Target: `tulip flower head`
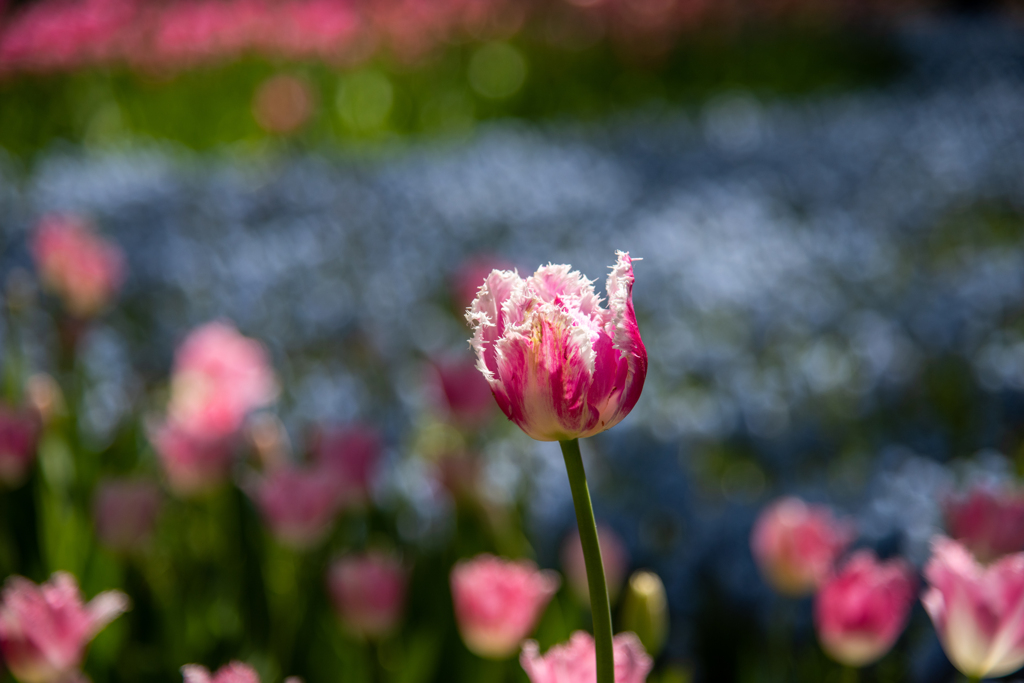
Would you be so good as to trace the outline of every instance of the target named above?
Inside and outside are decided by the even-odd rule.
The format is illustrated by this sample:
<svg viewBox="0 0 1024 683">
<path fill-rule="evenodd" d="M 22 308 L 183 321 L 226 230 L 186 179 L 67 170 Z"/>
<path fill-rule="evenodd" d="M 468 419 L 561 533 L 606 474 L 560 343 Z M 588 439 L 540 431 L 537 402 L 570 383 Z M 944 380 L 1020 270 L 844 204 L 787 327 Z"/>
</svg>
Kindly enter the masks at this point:
<svg viewBox="0 0 1024 683">
<path fill-rule="evenodd" d="M 647 370 L 647 354 L 638 330 L 631 296 L 634 279 L 631 259 L 627 253 L 618 252 L 618 260 L 607 280 L 608 308 L 603 307 L 591 281 L 566 265 L 547 265 L 525 280 L 515 272 L 494 270 L 487 276 L 466 316 L 475 333 L 471 343 L 477 355 L 478 368 L 488 382 L 502 412 L 532 438 L 544 441 L 565 441 L 594 435 L 613 427 L 631 411 L 641 394 Z"/>
<path fill-rule="evenodd" d="M 42 280 L 46 287 L 63 299 L 69 311 L 76 317 L 85 318 L 94 315 L 104 308 L 120 287 L 124 278 L 124 255 L 118 247 L 98 236 L 84 219 L 76 216 L 55 214 L 43 217 L 36 229 L 31 246 L 33 255 Z"/>
<path fill-rule="evenodd" d="M 825 582 L 815 597 L 815 621 L 819 638 L 823 648 L 833 659 L 847 666 L 862 667 L 875 662 L 890 650 L 905 627 L 916 596 L 916 581 L 912 568 L 903 560 L 879 562 L 871 551 L 859 551 L 852 556 L 839 571 Z"/>
<path fill-rule="evenodd" d="M 205 441 L 224 439 L 237 432 L 248 412 L 272 402 L 276 394 L 276 384 L 267 353 L 261 344 L 240 334 L 228 323 L 216 321 L 204 325 L 192 331 L 177 350 L 171 383 L 171 395 L 168 408 L 168 419 L 178 428 L 193 438 Z"/>
<path fill-rule="evenodd" d="M 181 670 L 184 683 L 260 683 L 259 677 L 252 667 L 237 661 L 234 661 L 222 667 L 214 674 L 202 666 L 193 664 L 183 666 Z"/>
<path fill-rule="evenodd" d="M 99 594 L 87 604 L 83 604 L 76 580 L 72 575 L 58 571 L 45 584 L 37 585 L 22 577 L 10 577 L 5 584 L 0 605 L 0 651 L 9 670 L 23 683 L 63 683 L 74 678 L 83 660 L 86 646 L 99 631 L 128 608 L 128 598 L 117 590 Z"/>
<path fill-rule="evenodd" d="M 360 638 L 375 639 L 391 634 L 399 624 L 404 610 L 407 578 L 407 571 L 397 557 L 378 551 L 372 551 L 363 554 L 346 556 L 338 559 L 331 565 L 328 575 L 328 586 L 336 611 L 347 630 Z"/>
<path fill-rule="evenodd" d="M 946 501 L 945 510 L 947 529 L 951 537 L 963 543 L 980 562 L 989 563 L 1004 555 L 1024 550 L 1024 493 L 1010 488 L 997 488 L 978 485 L 972 488 L 966 496 L 953 497 Z"/>
<path fill-rule="evenodd" d="M 629 554 L 621 537 L 609 527 L 601 524 L 598 528 L 598 536 L 607 587 L 610 601 L 614 602 L 625 580 L 630 561 Z M 589 606 L 590 599 L 585 560 L 578 529 L 574 529 L 564 540 L 561 551 L 562 566 L 573 594 L 584 604 Z"/>
<path fill-rule="evenodd" d="M 273 470 L 256 482 L 252 489 L 252 494 L 259 507 L 263 517 L 274 536 L 283 544 L 299 549 L 311 547 L 323 539 L 330 529 L 338 509 L 339 491 L 334 481 L 319 469 L 300 469 L 292 467 L 281 467 Z"/>
<path fill-rule="evenodd" d="M 226 480 L 230 471 L 233 458 L 232 444 L 229 439 L 204 440 L 192 436 L 172 423 L 168 422 L 150 430 L 149 439 L 160 458 L 163 469 L 170 487 L 175 493 L 185 496 L 199 494 L 215 488 Z"/>
<path fill-rule="evenodd" d="M 795 497 L 786 497 L 775 502 L 763 510 L 753 528 L 751 539 L 752 553 L 764 577 L 779 592 L 792 597 L 811 594 L 830 573 L 836 560 L 852 540 L 852 531 L 848 524 L 836 520 L 828 507 L 809 504 Z"/>
<path fill-rule="evenodd" d="M 139 479 L 125 479 L 121 480 L 107 480 L 98 485 L 93 503 L 93 519 L 98 539 L 107 547 L 123 551 L 134 549 L 144 544 L 149 538 L 155 525 L 161 507 L 160 492 L 155 483 Z"/>
<path fill-rule="evenodd" d="M 594 639 L 588 634 L 577 630 L 568 642 L 551 648 L 545 655 L 540 656 L 539 645 L 534 641 L 528 641 L 523 645 L 520 662 L 532 683 L 595 683 L 597 677 Z M 613 642 L 614 674 L 614 683 L 644 683 L 653 665 L 653 661 L 635 634 L 626 632 L 616 635 Z"/>
<path fill-rule="evenodd" d="M 937 537 L 933 542 L 933 554 L 923 570 L 930 587 L 922 598 L 922 603 L 931 618 L 947 656 L 956 668 L 969 677 L 1000 677 L 1015 671 L 1024 665 L 1024 553 L 1009 555 L 988 566 L 982 566 L 962 544 L 945 537 Z"/>
<path fill-rule="evenodd" d="M 457 426 L 470 428 L 480 426 L 494 414 L 494 402 L 489 385 L 482 377 L 471 359 L 441 359 L 433 362 L 430 375 L 433 403 L 448 420 Z"/>
<path fill-rule="evenodd" d="M 556 573 L 549 570 L 542 571 L 530 560 L 511 561 L 485 554 L 460 562 L 452 569 L 450 579 L 455 615 L 461 636 L 468 649 L 479 656 L 494 659 L 504 659 L 512 655 L 536 625 L 548 603 L 557 590 L 560 582 Z"/>
<path fill-rule="evenodd" d="M 35 415 L 29 411 L 19 410 L 0 404 L 0 482 L 10 486 L 17 486 L 24 481 L 35 457 L 38 429 L 38 422 Z"/>
</svg>

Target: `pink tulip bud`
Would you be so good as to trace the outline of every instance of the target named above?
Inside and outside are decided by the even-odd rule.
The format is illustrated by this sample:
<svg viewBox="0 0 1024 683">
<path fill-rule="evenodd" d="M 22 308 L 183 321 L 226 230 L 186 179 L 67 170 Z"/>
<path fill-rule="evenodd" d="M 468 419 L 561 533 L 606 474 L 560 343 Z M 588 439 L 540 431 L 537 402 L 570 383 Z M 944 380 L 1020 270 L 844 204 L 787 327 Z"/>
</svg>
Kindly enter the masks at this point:
<svg viewBox="0 0 1024 683">
<path fill-rule="evenodd" d="M 213 441 L 225 438 L 237 432 L 248 412 L 272 402 L 277 390 L 273 373 L 266 350 L 256 341 L 243 336 L 230 324 L 218 321 L 206 324 L 192 331 L 177 350 L 171 383 L 171 395 L 168 408 L 168 419 L 179 429 L 193 438 L 204 441 Z"/>
<path fill-rule="evenodd" d="M 439 412 L 457 426 L 469 428 L 480 426 L 494 413 L 494 401 L 490 387 L 477 369 L 474 362 L 471 358 L 463 360 L 446 359 L 434 361 L 431 375 L 432 385 L 430 394 L 433 404 Z"/>
<path fill-rule="evenodd" d="M 855 553 L 838 573 L 826 580 L 815 598 L 815 619 L 818 635 L 823 648 L 833 659 L 847 666 L 862 667 L 875 662 L 890 650 L 905 627 L 916 596 L 916 580 L 912 568 L 903 560 L 879 562 L 872 552 L 866 550 Z"/>
<path fill-rule="evenodd" d="M 975 485 L 966 496 L 953 497 L 946 501 L 945 512 L 947 526 L 950 536 L 964 544 L 980 562 L 988 563 L 1004 555 L 1024 550 L 1024 493 L 1008 487 L 1000 489 Z"/>
<path fill-rule="evenodd" d="M 451 573 L 450 580 L 456 620 L 463 640 L 469 650 L 483 658 L 502 659 L 511 656 L 534 628 L 548 603 L 557 590 L 560 582 L 556 573 L 549 570 L 539 571 L 536 564 L 528 560 L 510 561 L 486 554 L 456 564 Z"/>
<path fill-rule="evenodd" d="M 76 216 L 52 214 L 42 218 L 36 230 L 31 247 L 43 284 L 63 299 L 68 309 L 74 316 L 83 318 L 92 316 L 105 307 L 120 287 L 124 278 L 124 256 L 119 248 L 98 236 L 84 219 Z"/>
<path fill-rule="evenodd" d="M 610 528 L 604 525 L 599 525 L 598 530 L 601 554 L 610 601 L 614 602 L 622 586 L 629 568 L 629 554 L 622 539 Z M 561 555 L 563 569 L 573 594 L 585 605 L 590 605 L 590 598 L 585 561 L 578 529 L 568 535 L 563 543 Z"/>
<path fill-rule="evenodd" d="M 59 571 L 46 583 L 37 585 L 22 577 L 11 577 L 5 582 L 0 607 L 0 650 L 9 669 L 22 683 L 62 683 L 74 677 L 82 662 L 86 646 L 99 631 L 128 608 L 128 598 L 117 590 L 99 594 L 87 604 L 83 604 L 75 577 Z"/>
<path fill-rule="evenodd" d="M 338 614 L 347 630 L 360 638 L 375 639 L 390 635 L 399 625 L 404 609 L 407 578 L 407 572 L 397 557 L 378 551 L 372 551 L 362 554 L 345 556 L 334 561 L 328 572 L 328 588 Z"/>
<path fill-rule="evenodd" d="M 380 436 L 372 429 L 362 426 L 351 426 L 343 429 L 328 429 L 321 432 L 315 437 L 313 450 L 316 463 L 326 475 L 331 477 L 339 488 L 344 502 L 349 505 L 362 505 L 369 499 L 370 489 L 382 451 Z"/>
<path fill-rule="evenodd" d="M 981 566 L 963 545 L 946 537 L 936 537 L 933 541 L 933 554 L 923 571 L 930 587 L 921 599 L 932 620 L 946 654 L 955 667 L 969 677 L 1000 677 L 1017 670 L 1024 664 L 1024 553 L 1009 555 L 987 567 Z"/>
<path fill-rule="evenodd" d="M 513 271 L 491 271 L 466 315 L 475 332 L 471 342 L 477 354 L 479 369 L 487 380 L 502 411 L 532 438 L 544 441 L 567 440 L 591 436 L 614 426 L 632 410 L 640 395 L 647 372 L 647 353 L 639 334 L 632 303 L 633 268 L 629 255 L 618 251 L 618 260 L 606 282 L 610 308 L 604 308 L 594 291 L 592 282 L 566 265 L 547 265 L 525 280 Z"/>
<path fill-rule="evenodd" d="M 155 483 L 139 479 L 106 480 L 99 484 L 94 497 L 93 516 L 97 536 L 102 544 L 117 550 L 126 551 L 142 546 L 149 538 L 155 525 L 160 508 L 160 491 Z"/>
<path fill-rule="evenodd" d="M 597 679 L 594 637 L 582 631 L 574 632 L 568 642 L 551 648 L 545 655 L 541 656 L 536 641 L 527 641 L 523 646 L 520 662 L 532 683 L 595 683 Z M 653 661 L 635 634 L 626 632 L 616 635 L 613 641 L 614 675 L 615 683 L 644 683 L 653 665 Z"/>
<path fill-rule="evenodd" d="M 829 507 L 807 504 L 798 498 L 786 497 L 775 502 L 763 510 L 752 531 L 751 542 L 752 552 L 764 577 L 779 592 L 793 597 L 812 593 L 831 572 L 836 560 L 852 540 L 852 530 L 849 524 L 835 520 Z"/>
<path fill-rule="evenodd" d="M 155 428 L 150 429 L 149 438 L 160 459 L 170 487 L 178 495 L 189 496 L 203 493 L 213 489 L 225 482 L 229 474 L 233 458 L 232 443 L 226 439 L 206 441 L 192 436 L 172 423 L 168 422 Z"/>
<path fill-rule="evenodd" d="M 38 427 L 38 420 L 32 412 L 19 410 L 0 404 L 0 481 L 9 486 L 16 486 L 22 483 L 26 477 L 36 454 Z"/>
<path fill-rule="evenodd" d="M 333 480 L 319 469 L 301 469 L 290 467 L 282 467 L 271 471 L 252 486 L 252 494 L 259 507 L 264 519 L 274 536 L 283 544 L 299 549 L 309 548 L 321 541 L 329 531 L 339 507 L 339 491 Z"/>
<path fill-rule="evenodd" d="M 237 661 L 234 661 L 222 667 L 214 674 L 204 667 L 197 665 L 185 665 L 180 669 L 183 675 L 184 683 L 260 683 L 259 677 L 252 667 Z"/>
</svg>

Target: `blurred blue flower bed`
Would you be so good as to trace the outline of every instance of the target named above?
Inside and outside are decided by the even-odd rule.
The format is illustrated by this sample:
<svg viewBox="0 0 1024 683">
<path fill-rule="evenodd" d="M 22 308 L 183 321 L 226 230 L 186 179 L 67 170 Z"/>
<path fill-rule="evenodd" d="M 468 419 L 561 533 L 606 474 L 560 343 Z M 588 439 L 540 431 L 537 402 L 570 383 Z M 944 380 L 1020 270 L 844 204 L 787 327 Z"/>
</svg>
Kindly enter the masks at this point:
<svg viewBox="0 0 1024 683">
<path fill-rule="evenodd" d="M 462 312 L 490 265 L 530 272 L 543 263 L 569 263 L 601 284 L 616 248 L 638 257 L 633 301 L 651 364 L 642 398 L 622 425 L 583 444 L 598 520 L 622 539 L 625 571 L 651 569 L 665 584 L 671 625 L 649 681 L 850 681 L 816 644 L 811 599 L 782 597 L 762 578 L 751 552 L 751 528 L 764 505 L 785 494 L 829 505 L 856 525 L 855 545 L 923 567 L 945 522 L 945 498 L 974 484 L 1013 486 L 1024 466 L 1024 32 L 989 19 L 902 25 L 854 60 L 900 66 L 861 70 L 837 87 L 766 88 L 724 78 L 684 96 L 685 75 L 639 83 L 637 99 L 612 95 L 588 118 L 574 106 L 537 104 L 562 78 L 525 86 L 520 100 L 481 97 L 469 127 L 439 135 L 422 113 L 371 121 L 365 98 L 445 91 L 444 66 L 427 65 L 424 78 L 365 64 L 347 74 L 349 91 L 319 65 L 301 72 L 316 101 L 335 96 L 336 112 L 295 136 L 273 133 L 251 118 L 249 91 L 279 69 L 246 61 L 175 77 L 175 100 L 206 97 L 195 82 L 245 83 L 245 122 L 211 135 L 186 116 L 163 125 L 137 74 L 89 71 L 0 83 L 0 101 L 20 132 L 0 134 L 0 269 L 6 306 L 0 327 L 5 402 L 39 410 L 38 454 L 26 478 L 0 492 L 0 574 L 42 581 L 59 569 L 76 575 L 86 596 L 119 588 L 133 606 L 97 636 L 83 667 L 94 682 L 180 680 L 179 666 L 247 661 L 269 682 L 296 674 L 306 681 L 526 681 L 515 658 L 496 663 L 475 656 L 460 639 L 448 581 L 455 561 L 488 551 L 561 570 L 575 521 L 566 474 L 555 444 L 532 441 L 501 416 L 486 390 L 468 412 L 440 375 L 473 362 Z M 277 394 L 248 417 L 224 484 L 199 496 L 182 495 L 168 479 L 153 436 L 172 395 L 175 352 L 193 329 L 219 320 L 264 345 Z M 271 529 L 251 482 L 275 460 L 312 462 L 333 429 L 373 431 L 379 443 L 364 499 L 338 511 L 321 537 L 295 548 Z M 124 252 L 124 282 L 111 304 L 85 322 L 42 284 L 31 241 L 46 216 L 79 216 Z M 400 622 L 384 638 L 353 632 L 331 595 L 328 566 L 368 549 L 399 557 L 409 585 Z M 894 650 L 861 674 L 870 681 L 952 681 L 956 674 L 919 604 Z M 96 492 L 111 478 L 150 482 L 160 510 L 129 544 L 104 539 Z M 532 633 L 544 650 L 590 622 L 568 575 Z M 99 101 L 86 122 L 46 127 L 29 114 L 31 102 L 66 102 Z M 517 54 L 545 64 L 529 46 L 502 43 Z M 604 87 L 600 75 L 583 82 L 592 95 Z M 323 142 L 345 125 L 344 144 Z M 617 609 L 617 627 L 639 627 Z"/>
</svg>

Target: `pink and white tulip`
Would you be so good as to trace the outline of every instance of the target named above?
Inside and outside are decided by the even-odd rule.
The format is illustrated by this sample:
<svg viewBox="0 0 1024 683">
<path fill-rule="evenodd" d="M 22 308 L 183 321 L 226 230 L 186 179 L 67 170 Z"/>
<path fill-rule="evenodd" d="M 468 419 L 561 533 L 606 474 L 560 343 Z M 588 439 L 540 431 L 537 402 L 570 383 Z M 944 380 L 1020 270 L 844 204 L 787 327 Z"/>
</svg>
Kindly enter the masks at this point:
<svg viewBox="0 0 1024 683">
<path fill-rule="evenodd" d="M 207 441 L 223 439 L 236 433 L 249 412 L 270 403 L 276 395 L 277 387 L 267 352 L 260 343 L 242 335 L 228 322 L 215 321 L 196 328 L 186 338 L 176 352 L 171 384 L 171 393 L 168 409 L 168 420 L 192 438 Z"/>
<path fill-rule="evenodd" d="M 297 549 L 309 548 L 322 540 L 329 532 L 339 507 L 339 491 L 335 482 L 320 469 L 302 469 L 291 467 L 282 467 L 273 470 L 255 482 L 251 489 L 251 494 L 258 505 L 264 519 L 273 535 L 282 543 Z"/>
<path fill-rule="evenodd" d="M 890 650 L 906 626 L 916 595 L 916 581 L 913 570 L 907 562 L 898 559 L 880 563 L 871 551 L 858 551 L 848 560 L 839 571 L 827 580 L 816 595 L 814 607 L 816 629 L 823 648 L 833 659 L 847 666 L 862 667 L 875 662 Z"/>
<path fill-rule="evenodd" d="M 0 651 L 8 668 L 21 683 L 62 683 L 74 680 L 84 657 L 86 646 L 99 631 L 128 608 L 128 597 L 117 591 L 108 591 L 100 594 L 84 605 L 75 577 L 59 571 L 46 583 L 39 586 L 20 576 L 10 577 L 5 584 L 0 605 Z"/>
<path fill-rule="evenodd" d="M 345 556 L 334 561 L 328 572 L 328 588 L 336 610 L 346 629 L 361 638 L 375 639 L 387 636 L 397 628 L 403 616 L 407 583 L 407 571 L 398 558 L 376 550 L 362 554 Z"/>
<path fill-rule="evenodd" d="M 93 502 L 93 518 L 97 537 L 103 545 L 116 550 L 127 551 L 140 547 L 150 538 L 161 507 L 160 491 L 155 483 L 141 479 L 104 480 L 97 487 Z"/>
<path fill-rule="evenodd" d="M 74 316 L 82 318 L 90 317 L 104 308 L 120 288 L 124 278 L 124 254 L 118 247 L 98 236 L 84 219 L 71 215 L 52 214 L 43 217 L 35 231 L 31 248 L 41 279 L 46 287 L 63 299 L 68 309 Z"/>
<path fill-rule="evenodd" d="M 17 486 L 24 481 L 35 457 L 39 427 L 38 420 L 32 412 L 25 410 L 18 410 L 0 403 L 0 482 L 9 486 Z"/>
<path fill-rule="evenodd" d="M 776 501 L 763 510 L 752 530 L 751 550 L 764 578 L 779 592 L 791 596 L 810 595 L 829 576 L 836 561 L 852 540 L 852 530 L 849 524 L 836 520 L 828 506 L 808 505 L 797 497 L 786 497 Z"/>
<path fill-rule="evenodd" d="M 624 583 L 629 567 L 629 554 L 621 537 L 607 526 L 599 525 L 598 530 L 599 543 L 609 598 L 614 603 Z M 562 546 L 561 555 L 562 564 L 570 589 L 582 603 L 590 605 L 590 596 L 584 555 L 578 530 L 574 530 L 565 539 Z"/>
<path fill-rule="evenodd" d="M 532 683 L 595 683 L 597 679 L 595 645 L 591 635 L 581 631 L 574 632 L 568 642 L 551 648 L 545 655 L 541 656 L 538 643 L 529 640 L 523 644 L 520 662 Z M 644 683 L 653 665 L 653 661 L 635 634 L 627 632 L 616 635 L 613 641 L 614 675 L 615 683 Z"/>
<path fill-rule="evenodd" d="M 973 487 L 966 495 L 952 497 L 946 501 L 945 509 L 946 525 L 950 536 L 964 544 L 981 563 L 991 562 L 1006 554 L 1024 551 L 1024 492 L 1008 487 L 999 488 L 980 486 Z"/>
<path fill-rule="evenodd" d="M 956 668 L 969 677 L 998 677 L 1011 673 L 1024 666 L 1024 553 L 1009 555 L 988 566 L 982 566 L 962 544 L 945 537 L 937 537 L 933 542 L 933 554 L 923 571 L 930 587 L 921 599 L 931 618 L 947 656 Z"/>
<path fill-rule="evenodd" d="M 206 667 L 194 664 L 186 665 L 181 668 L 184 683 L 260 683 L 259 676 L 253 668 L 241 662 L 234 661 L 222 667 L 213 675 Z"/>
<path fill-rule="evenodd" d="M 638 329 L 631 296 L 634 279 L 632 261 L 627 253 L 618 252 L 618 260 L 607 280 L 609 307 L 604 309 L 591 281 L 567 265 L 547 265 L 524 280 L 515 272 L 494 270 L 487 276 L 466 316 L 475 333 L 472 342 L 481 371 L 504 414 L 532 438 L 544 441 L 561 441 L 591 436 L 611 428 L 629 414 L 640 397 L 647 371 L 647 354 Z"/>
<path fill-rule="evenodd" d="M 512 655 L 535 627 L 548 603 L 559 587 L 560 581 L 556 573 L 549 570 L 540 571 L 531 560 L 512 561 L 484 554 L 469 560 L 459 561 L 451 572 L 450 581 L 456 619 L 462 638 L 468 649 L 479 656 L 494 659 L 504 659 Z"/>
</svg>

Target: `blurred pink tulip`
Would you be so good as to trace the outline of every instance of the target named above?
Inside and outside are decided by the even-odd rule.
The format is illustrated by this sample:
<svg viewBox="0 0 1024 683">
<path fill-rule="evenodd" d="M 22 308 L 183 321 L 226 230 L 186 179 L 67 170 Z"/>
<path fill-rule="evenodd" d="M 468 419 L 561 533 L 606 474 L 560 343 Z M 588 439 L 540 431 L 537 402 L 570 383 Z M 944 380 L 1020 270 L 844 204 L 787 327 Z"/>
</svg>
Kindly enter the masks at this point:
<svg viewBox="0 0 1024 683">
<path fill-rule="evenodd" d="M 9 670 L 23 683 L 61 683 L 74 678 L 82 662 L 86 646 L 99 631 L 128 608 L 128 597 L 117 591 L 108 591 L 100 594 L 84 605 L 75 577 L 59 571 L 41 586 L 19 576 L 8 578 L 4 586 L 0 614 L 0 651 Z"/>
<path fill-rule="evenodd" d="M 325 429 L 314 437 L 313 453 L 317 466 L 321 467 L 325 474 L 333 479 L 339 488 L 345 504 L 356 505 L 364 504 L 369 498 L 371 486 L 382 451 L 382 444 L 379 436 L 372 428 L 356 425 L 345 428 Z"/>
<path fill-rule="evenodd" d="M 548 603 L 557 590 L 560 582 L 557 574 L 549 570 L 540 571 L 531 560 L 512 561 L 484 554 L 469 560 L 459 561 L 452 570 L 450 580 L 456 620 L 463 640 L 469 650 L 483 658 L 502 659 L 511 656 L 534 628 Z"/>
<path fill-rule="evenodd" d="M 277 387 L 267 352 L 259 342 L 243 336 L 228 322 L 215 321 L 196 328 L 189 334 L 177 350 L 172 374 L 168 418 L 177 428 L 193 438 L 205 441 L 222 439 L 237 432 L 248 412 L 270 403 L 276 397 Z"/>
<path fill-rule="evenodd" d="M 551 648 L 545 655 L 541 656 L 538 644 L 533 640 L 523 644 L 520 662 L 532 683 L 595 683 L 597 679 L 594 638 L 588 633 L 578 631 L 573 634 L 568 642 Z M 635 634 L 626 632 L 616 635 L 613 642 L 613 653 L 615 668 L 614 683 L 644 683 L 653 665 L 653 661 Z"/>
<path fill-rule="evenodd" d="M 275 468 L 255 482 L 252 487 L 252 494 L 272 534 L 282 543 L 297 549 L 309 548 L 323 540 L 329 531 L 339 507 L 339 492 L 335 482 L 320 469 L 302 469 L 291 467 Z"/>
<path fill-rule="evenodd" d="M 457 311 L 464 311 L 471 306 L 476 297 L 481 286 L 493 270 L 506 271 L 511 271 L 516 268 L 508 261 L 495 255 L 479 254 L 469 258 L 462 263 L 452 277 L 451 284 L 451 291 Z"/>
<path fill-rule="evenodd" d="M 49 289 L 62 298 L 69 311 L 76 317 L 86 318 L 96 314 L 108 304 L 120 287 L 124 278 L 124 254 L 118 247 L 98 236 L 84 219 L 70 215 L 51 214 L 41 218 L 32 240 L 32 252 L 43 283 Z"/>
<path fill-rule="evenodd" d="M 986 567 L 980 565 L 963 545 L 946 537 L 937 537 L 933 542 L 933 553 L 923 572 L 930 586 L 921 600 L 931 618 L 947 656 L 956 668 L 970 678 L 999 677 L 1015 671 L 1024 665 L 1024 553 L 1009 555 Z"/>
<path fill-rule="evenodd" d="M 916 580 L 912 567 L 902 559 L 880 563 L 871 551 L 859 551 L 850 558 L 837 573 L 825 581 L 815 598 L 815 622 L 821 646 L 836 661 L 851 667 L 862 667 L 875 662 L 890 650 L 905 627 L 916 596 Z"/>
<path fill-rule="evenodd" d="M 763 510 L 753 528 L 751 539 L 752 552 L 765 579 L 779 592 L 791 596 L 811 595 L 831 571 L 836 560 L 851 542 L 853 534 L 850 525 L 836 520 L 828 507 L 817 505 L 809 505 L 795 497 L 786 497 L 776 501 Z"/>
<path fill-rule="evenodd" d="M 599 525 L 598 530 L 599 542 L 609 597 L 613 604 L 621 589 L 629 569 L 629 554 L 622 539 L 610 527 Z M 575 530 L 564 539 L 561 552 L 562 565 L 570 588 L 579 600 L 586 605 L 590 605 L 590 597 L 583 551 L 578 530 Z"/>
<path fill-rule="evenodd" d="M 464 359 L 438 359 L 432 365 L 432 393 L 433 404 L 453 423 L 458 426 L 468 428 L 478 427 L 495 413 L 495 404 L 490 387 L 477 368 L 471 356 Z"/>
<path fill-rule="evenodd" d="M 39 427 L 37 418 L 33 412 L 26 410 L 18 410 L 0 403 L 0 482 L 13 487 L 21 484 L 25 479 L 36 455 L 37 439 Z"/>
<path fill-rule="evenodd" d="M 473 344 L 481 370 L 503 412 L 532 438 L 544 441 L 561 441 L 591 436 L 613 427 L 630 412 L 640 397 L 647 371 L 647 354 L 639 333 L 632 302 L 633 270 L 629 254 L 617 251 L 618 258 L 606 283 L 610 308 L 604 308 L 590 281 L 567 265 L 545 265 L 524 281 L 516 272 L 494 270 L 486 278 L 466 316 L 474 330 Z"/>
<path fill-rule="evenodd" d="M 155 483 L 140 479 L 103 480 L 97 487 L 93 503 L 93 518 L 97 536 L 101 543 L 116 550 L 127 551 L 141 546 L 150 538 L 158 516 L 161 504 L 159 489 Z"/>
<path fill-rule="evenodd" d="M 397 557 L 378 551 L 371 551 L 366 553 L 341 557 L 333 562 L 328 573 L 328 587 L 336 610 L 344 626 L 352 633 L 362 638 L 375 639 L 390 635 L 399 625 L 404 609 L 407 578 L 407 571 Z"/>
<path fill-rule="evenodd" d="M 227 480 L 233 459 L 232 442 L 226 439 L 207 441 L 193 437 L 172 423 L 166 423 L 150 430 L 149 438 L 160 459 L 171 490 L 182 496 L 201 494 L 216 488 Z"/>
<path fill-rule="evenodd" d="M 1004 555 L 1024 550 L 1024 492 L 1009 487 L 997 488 L 978 485 L 972 488 L 967 495 L 953 497 L 946 501 L 945 509 L 946 525 L 950 536 L 964 544 L 980 562 L 985 563 L 993 561 Z"/>
<path fill-rule="evenodd" d="M 185 665 L 180 669 L 183 675 L 184 683 L 260 683 L 259 677 L 252 667 L 237 661 L 234 661 L 222 667 L 214 675 L 205 667 L 197 665 Z"/>
<path fill-rule="evenodd" d="M 316 103 L 313 91 L 309 84 L 301 78 L 286 74 L 280 74 L 269 78 L 260 85 L 255 94 L 252 107 L 254 117 L 259 125 L 268 132 L 285 135 L 295 132 L 307 123 L 314 112 Z"/>
</svg>

